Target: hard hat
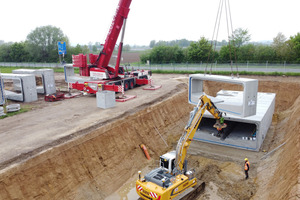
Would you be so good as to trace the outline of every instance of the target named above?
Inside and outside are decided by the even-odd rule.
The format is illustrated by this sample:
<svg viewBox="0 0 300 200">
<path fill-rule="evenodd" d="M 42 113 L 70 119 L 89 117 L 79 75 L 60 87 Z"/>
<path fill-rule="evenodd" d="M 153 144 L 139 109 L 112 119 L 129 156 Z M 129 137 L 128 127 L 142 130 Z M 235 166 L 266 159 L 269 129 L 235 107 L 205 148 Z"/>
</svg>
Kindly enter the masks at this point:
<svg viewBox="0 0 300 200">
<path fill-rule="evenodd" d="M 248 161 L 248 158 L 243 159 L 246 161 Z"/>
</svg>

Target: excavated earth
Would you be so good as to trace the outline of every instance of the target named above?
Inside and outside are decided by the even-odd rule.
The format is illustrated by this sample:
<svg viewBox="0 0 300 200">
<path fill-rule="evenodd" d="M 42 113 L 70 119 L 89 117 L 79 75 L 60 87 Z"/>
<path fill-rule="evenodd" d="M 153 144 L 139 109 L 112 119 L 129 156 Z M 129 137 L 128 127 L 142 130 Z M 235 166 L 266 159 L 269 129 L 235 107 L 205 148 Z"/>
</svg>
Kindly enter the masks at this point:
<svg viewBox="0 0 300 200">
<path fill-rule="evenodd" d="M 134 181 L 137 177 L 137 171 L 142 170 L 143 174 L 157 166 L 157 161 L 160 155 L 174 149 L 193 107 L 187 103 L 187 75 L 155 75 L 155 81 L 162 84 L 163 88 L 147 95 L 140 95 L 134 100 L 123 104 L 118 103 L 116 108 L 104 110 L 96 109 L 94 97 L 81 97 L 51 104 L 41 101 L 30 104 L 32 111 L 0 120 L 0 135 L 2 139 L 0 163 L 0 199 L 96 199 L 138 199 L 127 194 L 134 189 Z M 207 183 L 205 190 L 197 199 L 300 199 L 300 193 L 300 77 L 265 77 L 251 76 L 259 81 L 259 91 L 276 93 L 276 105 L 272 123 L 260 152 L 253 152 L 198 142 L 193 142 L 189 151 L 188 159 L 190 167 L 195 169 L 197 178 Z M 235 85 L 205 82 L 205 92 L 212 95 L 221 89 L 241 90 Z M 243 160 L 246 156 L 250 159 L 251 166 L 249 179 L 244 181 Z M 149 151 L 152 160 L 147 160 L 140 148 L 139 144 L 145 144 Z M 145 93 L 140 87 L 130 93 Z M 29 125 L 26 119 L 31 118 L 36 120 Z M 63 85 L 62 78 L 57 78 L 57 84 Z M 283 143 L 275 152 L 271 151 Z"/>
</svg>

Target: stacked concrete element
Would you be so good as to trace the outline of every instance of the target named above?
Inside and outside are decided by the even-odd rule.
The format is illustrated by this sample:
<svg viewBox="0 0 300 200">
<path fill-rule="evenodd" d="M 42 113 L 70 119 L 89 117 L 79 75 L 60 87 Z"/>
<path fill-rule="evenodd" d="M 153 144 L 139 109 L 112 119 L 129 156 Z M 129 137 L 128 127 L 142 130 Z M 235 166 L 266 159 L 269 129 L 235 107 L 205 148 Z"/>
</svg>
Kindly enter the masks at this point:
<svg viewBox="0 0 300 200">
<path fill-rule="evenodd" d="M 12 70 L 13 74 L 33 74 L 33 75 L 41 77 L 42 83 L 42 85 L 36 87 L 37 92 L 41 94 L 52 94 L 56 93 L 56 88 L 55 84 L 54 73 L 53 69 L 18 69 L 16 70 Z"/>
<path fill-rule="evenodd" d="M 6 115 L 4 112 L 4 108 L 2 107 L 0 107 L 0 116 L 2 116 Z"/>
<path fill-rule="evenodd" d="M 15 91 L 11 91 L 5 90 L 5 94 L 7 99 L 18 101 L 29 102 L 37 101 L 37 95 L 35 77 L 33 74 L 16 74 L 2 73 L 2 79 L 5 80 L 13 80 L 14 90 Z"/>
<path fill-rule="evenodd" d="M 11 112 L 15 112 L 20 110 L 21 109 L 20 104 L 9 104 L 11 105 L 7 105 L 6 108 L 7 113 Z"/>
<path fill-rule="evenodd" d="M 100 91 L 96 93 L 97 101 L 97 107 L 105 109 L 113 107 L 115 107 L 116 103 L 115 92 L 109 91 Z"/>
<path fill-rule="evenodd" d="M 205 113 L 204 117 L 194 138 L 196 140 L 202 141 L 210 143 L 251 150 L 258 151 L 260 148 L 271 124 L 275 106 L 275 93 L 258 93 L 258 81 L 253 79 L 241 78 L 235 78 L 223 76 L 196 74 L 194 75 L 190 75 L 189 82 L 189 103 L 197 105 L 196 104 L 200 95 L 204 93 L 203 86 L 204 81 L 225 82 L 225 83 L 238 84 L 243 86 L 243 91 L 234 91 L 222 90 L 217 93 L 216 97 L 210 97 L 219 110 L 226 113 L 225 120 L 228 126 L 224 131 L 222 138 L 215 137 L 217 130 L 213 128 L 214 120 L 209 113 Z"/>
</svg>

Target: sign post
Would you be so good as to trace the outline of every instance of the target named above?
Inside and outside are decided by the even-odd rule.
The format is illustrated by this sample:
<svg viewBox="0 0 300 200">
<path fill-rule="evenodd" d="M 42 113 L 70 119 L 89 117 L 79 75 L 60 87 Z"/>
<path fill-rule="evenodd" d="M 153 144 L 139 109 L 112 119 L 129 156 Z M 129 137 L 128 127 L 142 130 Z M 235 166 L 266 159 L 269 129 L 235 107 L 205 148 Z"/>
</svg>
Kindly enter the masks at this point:
<svg viewBox="0 0 300 200">
<path fill-rule="evenodd" d="M 58 43 L 58 52 L 60 60 L 60 63 L 62 63 L 61 60 L 61 55 L 63 55 L 63 63 L 64 61 L 64 55 L 67 53 L 66 48 L 66 42 L 60 41 Z"/>
</svg>

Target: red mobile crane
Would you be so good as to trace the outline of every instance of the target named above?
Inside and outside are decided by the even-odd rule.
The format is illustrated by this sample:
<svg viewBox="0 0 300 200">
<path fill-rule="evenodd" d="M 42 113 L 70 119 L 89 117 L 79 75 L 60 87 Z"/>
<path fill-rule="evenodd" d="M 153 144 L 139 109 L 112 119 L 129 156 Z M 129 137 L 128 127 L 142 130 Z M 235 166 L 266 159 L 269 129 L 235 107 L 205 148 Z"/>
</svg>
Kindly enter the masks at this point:
<svg viewBox="0 0 300 200">
<path fill-rule="evenodd" d="M 132 88 L 137 85 L 145 85 L 150 83 L 149 76 L 151 76 L 151 71 L 140 70 L 128 72 L 129 71 L 125 72 L 124 68 L 120 66 L 120 62 L 123 45 L 123 42 L 127 17 L 130 10 L 129 8 L 132 0 L 120 0 L 112 23 L 108 34 L 102 49 L 99 55 L 89 54 L 89 58 L 90 64 L 87 66 L 86 55 L 81 54 L 77 55 L 72 55 L 73 63 L 73 67 L 79 67 L 79 71 L 81 76 L 89 76 L 91 80 L 81 81 L 77 81 L 71 84 L 71 88 L 90 93 L 95 93 L 99 90 L 108 90 L 118 92 L 120 92 L 120 88 L 119 86 L 123 85 L 125 91 Z M 122 27 L 123 27 L 120 44 L 119 45 L 117 59 L 115 68 L 108 66 L 110 60 L 116 43 Z"/>
</svg>

